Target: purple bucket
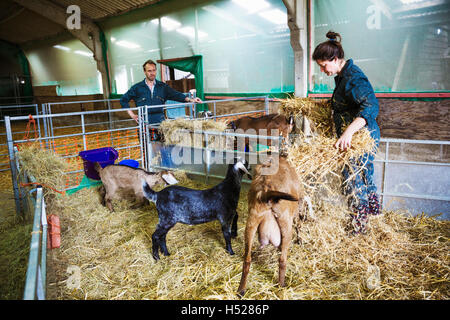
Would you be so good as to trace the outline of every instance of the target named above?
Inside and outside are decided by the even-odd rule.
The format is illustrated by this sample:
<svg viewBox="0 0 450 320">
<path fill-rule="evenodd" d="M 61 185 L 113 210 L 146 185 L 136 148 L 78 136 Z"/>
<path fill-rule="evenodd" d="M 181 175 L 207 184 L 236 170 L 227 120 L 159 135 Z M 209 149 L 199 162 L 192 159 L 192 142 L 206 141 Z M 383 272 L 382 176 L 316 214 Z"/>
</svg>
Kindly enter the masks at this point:
<svg viewBox="0 0 450 320">
<path fill-rule="evenodd" d="M 100 180 L 100 177 L 95 169 L 95 162 L 98 162 L 101 166 L 103 168 L 109 165 L 113 164 L 118 157 L 118 152 L 114 148 L 110 147 L 101 148 L 83 151 L 80 152 L 79 155 L 83 160 L 85 174 L 88 178 L 96 180 Z"/>
</svg>

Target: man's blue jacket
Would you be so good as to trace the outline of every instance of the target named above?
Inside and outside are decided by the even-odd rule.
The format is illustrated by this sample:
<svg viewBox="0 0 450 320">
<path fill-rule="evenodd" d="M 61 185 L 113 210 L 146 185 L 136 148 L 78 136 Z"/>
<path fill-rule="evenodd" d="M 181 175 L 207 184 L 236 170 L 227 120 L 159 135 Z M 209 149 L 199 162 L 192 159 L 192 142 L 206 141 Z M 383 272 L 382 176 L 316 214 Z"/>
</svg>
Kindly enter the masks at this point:
<svg viewBox="0 0 450 320">
<path fill-rule="evenodd" d="M 122 108 L 129 108 L 129 101 L 134 100 L 137 107 L 148 105 L 147 106 L 161 105 L 165 104 L 166 100 L 173 100 L 181 102 L 185 102 L 186 96 L 182 93 L 177 91 L 161 81 L 155 79 L 155 85 L 152 93 L 144 80 L 135 84 L 121 97 L 120 102 Z M 157 108 L 150 108 L 148 114 L 149 124 L 161 123 L 165 118 L 162 106 Z"/>
<path fill-rule="evenodd" d="M 380 136 L 380 130 L 376 120 L 379 110 L 379 105 L 374 93 L 373 89 L 368 79 L 359 67 L 353 64 L 353 60 L 349 59 L 344 66 L 340 75 L 335 77 L 335 82 L 336 86 L 332 98 L 333 119 L 335 124 L 338 137 L 343 133 L 343 126 L 350 123 L 357 117 L 361 117 L 365 119 L 367 123 L 367 127 L 375 141 L 378 143 Z"/>
</svg>

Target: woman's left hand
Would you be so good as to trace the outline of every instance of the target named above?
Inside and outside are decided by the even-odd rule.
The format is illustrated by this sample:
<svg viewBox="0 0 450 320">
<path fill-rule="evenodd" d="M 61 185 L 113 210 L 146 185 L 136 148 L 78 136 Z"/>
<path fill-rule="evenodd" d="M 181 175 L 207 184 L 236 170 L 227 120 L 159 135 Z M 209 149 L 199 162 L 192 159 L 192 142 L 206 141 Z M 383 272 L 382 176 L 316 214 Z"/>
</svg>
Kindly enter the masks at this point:
<svg viewBox="0 0 450 320">
<path fill-rule="evenodd" d="M 351 145 L 353 133 L 352 133 L 347 130 L 341 135 L 341 136 L 338 140 L 335 145 L 335 148 L 337 148 L 343 151 L 344 151 L 351 147 Z"/>
<path fill-rule="evenodd" d="M 366 125 L 366 121 L 365 119 L 361 117 L 356 117 L 353 121 L 347 128 L 344 132 L 340 137 L 336 143 L 335 146 L 337 148 L 344 151 L 351 147 L 352 138 L 353 134 L 359 130 Z"/>
</svg>

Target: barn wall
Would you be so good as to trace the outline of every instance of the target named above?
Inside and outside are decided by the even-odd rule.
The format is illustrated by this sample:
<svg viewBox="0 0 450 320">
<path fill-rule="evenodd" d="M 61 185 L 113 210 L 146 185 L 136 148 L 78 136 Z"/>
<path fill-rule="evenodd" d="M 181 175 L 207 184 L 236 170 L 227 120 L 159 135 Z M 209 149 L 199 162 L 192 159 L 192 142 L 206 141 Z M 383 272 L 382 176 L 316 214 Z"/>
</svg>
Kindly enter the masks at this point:
<svg viewBox="0 0 450 320">
<path fill-rule="evenodd" d="M 435 101 L 405 101 L 397 99 L 379 99 L 380 111 L 377 120 L 380 127 L 382 137 L 387 138 L 415 139 L 422 140 L 441 140 L 450 141 L 450 99 Z"/>
</svg>

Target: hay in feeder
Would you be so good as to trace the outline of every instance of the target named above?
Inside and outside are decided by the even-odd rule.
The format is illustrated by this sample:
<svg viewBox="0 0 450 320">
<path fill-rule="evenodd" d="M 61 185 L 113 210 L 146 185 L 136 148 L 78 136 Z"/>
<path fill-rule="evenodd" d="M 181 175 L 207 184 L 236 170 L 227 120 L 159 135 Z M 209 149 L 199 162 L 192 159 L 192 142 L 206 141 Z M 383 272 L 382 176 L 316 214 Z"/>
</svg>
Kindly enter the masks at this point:
<svg viewBox="0 0 450 320">
<path fill-rule="evenodd" d="M 311 98 L 301 98 L 295 97 L 293 98 L 283 99 L 279 108 L 281 113 L 287 116 L 293 116 L 296 118 L 304 116 L 314 123 L 315 129 L 318 132 L 327 137 L 334 137 L 334 125 L 332 119 L 332 114 L 331 103 L 323 100 L 315 100 Z"/>
<path fill-rule="evenodd" d="M 42 184 L 44 187 L 44 196 L 55 195 L 57 192 L 53 190 L 62 191 L 65 189 L 65 184 L 64 175 L 70 165 L 61 157 L 50 150 L 41 147 L 40 143 L 32 143 L 21 146 L 19 152 L 19 156 L 21 164 L 21 171 L 25 171 L 36 179 L 36 182 Z"/>
<path fill-rule="evenodd" d="M 159 130 L 164 135 L 164 144 L 169 145 L 178 145 L 192 147 L 201 148 L 206 146 L 206 142 L 202 133 L 193 133 L 193 131 L 199 131 L 203 132 L 207 131 L 220 132 L 224 132 L 227 128 L 227 124 L 225 121 L 203 120 L 192 120 L 180 118 L 178 119 L 170 120 L 166 120 L 161 123 Z M 210 135 L 208 138 L 208 148 L 215 149 L 226 149 L 226 138 L 214 135 Z"/>
</svg>

